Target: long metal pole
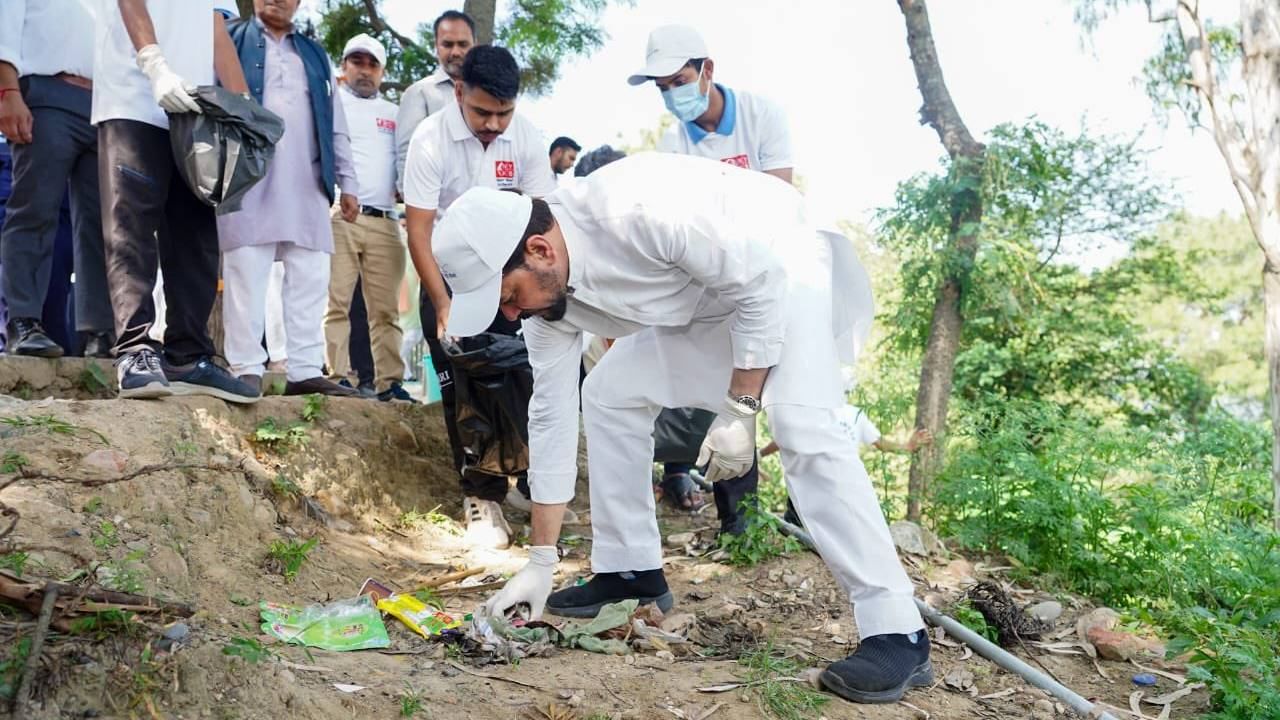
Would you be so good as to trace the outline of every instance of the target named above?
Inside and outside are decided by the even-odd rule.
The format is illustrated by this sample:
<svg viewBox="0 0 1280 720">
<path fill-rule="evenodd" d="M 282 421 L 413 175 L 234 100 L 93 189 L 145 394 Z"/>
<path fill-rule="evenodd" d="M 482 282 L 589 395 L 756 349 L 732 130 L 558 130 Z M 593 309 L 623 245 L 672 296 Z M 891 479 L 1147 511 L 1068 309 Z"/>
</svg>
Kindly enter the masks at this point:
<svg viewBox="0 0 1280 720">
<path fill-rule="evenodd" d="M 1031 684 L 1049 693 L 1065 703 L 1083 717 L 1100 720 L 1119 720 L 1117 718 L 1042 672 L 987 640 L 952 618 L 943 614 L 917 598 L 913 598 L 917 607 L 926 620 L 937 626 L 943 627 L 948 634 L 965 643 L 977 653 L 1005 669 L 1018 675 Z M 817 552 L 813 539 L 804 529 L 773 515 L 784 532 L 798 540 L 812 550 Z"/>
</svg>

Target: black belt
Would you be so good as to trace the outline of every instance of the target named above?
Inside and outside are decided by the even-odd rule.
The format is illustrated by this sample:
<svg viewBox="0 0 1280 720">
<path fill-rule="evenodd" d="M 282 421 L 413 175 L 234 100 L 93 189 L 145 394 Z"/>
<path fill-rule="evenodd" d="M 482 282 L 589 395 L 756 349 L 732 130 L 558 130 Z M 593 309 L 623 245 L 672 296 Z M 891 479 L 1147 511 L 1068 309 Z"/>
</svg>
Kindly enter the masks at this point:
<svg viewBox="0 0 1280 720">
<path fill-rule="evenodd" d="M 362 205 L 359 212 L 363 215 L 380 218 L 384 218 L 394 220 L 398 219 L 397 213 L 393 210 L 384 210 L 370 206 L 366 206 Z"/>
</svg>

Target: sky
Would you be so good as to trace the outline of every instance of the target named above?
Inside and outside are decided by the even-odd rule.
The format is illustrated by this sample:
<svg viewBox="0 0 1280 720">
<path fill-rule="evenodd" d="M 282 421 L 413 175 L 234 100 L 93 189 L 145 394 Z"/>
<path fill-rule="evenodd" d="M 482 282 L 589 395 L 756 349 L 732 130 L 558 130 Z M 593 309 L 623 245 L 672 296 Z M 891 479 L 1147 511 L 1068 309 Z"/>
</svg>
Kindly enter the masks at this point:
<svg viewBox="0 0 1280 720">
<path fill-rule="evenodd" d="M 817 217 L 868 222 L 876 209 L 891 204 L 897 183 L 919 172 L 935 169 L 943 150 L 934 131 L 919 124 L 920 97 L 908 52 L 902 15 L 892 0 L 735 0 L 638 0 L 631 6 L 610 3 L 602 18 L 608 38 L 599 51 L 564 64 L 554 90 L 544 98 L 522 99 L 517 107 L 549 138 L 567 134 L 585 147 L 638 142 L 642 130 L 655 128 L 665 111 L 654 86 L 631 87 L 625 78 L 642 65 L 648 31 L 665 23 L 686 23 L 699 29 L 716 64 L 717 82 L 771 97 L 788 112 L 797 173 L 804 178 L 808 199 Z M 1102 24 L 1090 42 L 1074 22 L 1069 0 L 944 0 L 929 4 L 933 32 L 948 88 L 970 131 L 980 136 L 999 123 L 1035 117 L 1070 132 L 1087 125 L 1092 131 L 1129 137 L 1141 134 L 1153 174 L 1174 183 L 1182 206 L 1195 214 L 1240 213 L 1240 204 L 1209 133 L 1191 133 L 1178 115 L 1165 128 L 1137 80 L 1143 63 L 1157 48 L 1161 28 L 1148 23 L 1142 4 Z M 461 3 L 431 0 L 383 0 L 384 17 L 404 32 Z M 1209 17 L 1234 20 L 1237 5 L 1229 0 L 1201 0 Z"/>
</svg>

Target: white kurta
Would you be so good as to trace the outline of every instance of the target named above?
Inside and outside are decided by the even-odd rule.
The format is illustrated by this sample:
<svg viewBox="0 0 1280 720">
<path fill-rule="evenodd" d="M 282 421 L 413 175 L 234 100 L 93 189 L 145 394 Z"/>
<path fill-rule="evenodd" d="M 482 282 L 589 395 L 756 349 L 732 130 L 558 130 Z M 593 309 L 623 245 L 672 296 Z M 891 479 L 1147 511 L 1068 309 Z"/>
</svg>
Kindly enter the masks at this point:
<svg viewBox="0 0 1280 720">
<path fill-rule="evenodd" d="M 583 331 L 620 339 L 587 378 L 582 390 L 582 412 L 587 436 L 593 530 L 592 570 L 600 573 L 661 568 L 661 547 L 650 486 L 653 421 L 663 406 L 721 409 L 733 368 L 772 368 L 763 393 L 769 421 L 780 446 L 790 492 L 827 564 L 849 594 L 862 635 L 914 632 L 922 627 L 878 502 L 857 453 L 841 431 L 834 411 L 844 404 L 839 341 L 847 343 L 870 311 L 865 282 L 852 282 L 854 255 L 833 249 L 834 237 L 809 225 L 799 193 L 775 178 L 703 159 L 670 155 L 640 155 L 614 163 L 548 198 L 568 247 L 571 296 L 565 319 L 554 323 L 536 318 L 523 324 L 536 384 L 529 414 L 531 492 L 536 503 L 561 503 L 571 499 L 576 471 L 578 373 Z"/>
</svg>

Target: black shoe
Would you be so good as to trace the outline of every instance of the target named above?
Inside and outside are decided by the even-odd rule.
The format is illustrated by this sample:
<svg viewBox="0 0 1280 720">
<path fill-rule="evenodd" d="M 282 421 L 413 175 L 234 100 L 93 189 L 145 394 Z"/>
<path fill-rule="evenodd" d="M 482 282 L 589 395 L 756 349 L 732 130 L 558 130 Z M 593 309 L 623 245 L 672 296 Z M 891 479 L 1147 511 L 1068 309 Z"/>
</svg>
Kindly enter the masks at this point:
<svg viewBox="0 0 1280 720">
<path fill-rule="evenodd" d="M 925 630 L 921 630 L 911 635 L 895 634 L 878 635 L 863 639 L 852 655 L 829 666 L 820 676 L 823 685 L 836 694 L 850 701 L 861 703 L 893 703 L 901 699 L 909 688 L 932 685 L 934 676 L 929 656 L 929 641 Z"/>
<path fill-rule="evenodd" d="M 369 399 L 377 399 L 377 393 L 373 385 L 365 383 L 361 383 L 357 386 L 353 386 L 348 378 L 343 378 L 337 382 L 338 386 L 355 390 L 361 397 Z"/>
<path fill-rule="evenodd" d="M 147 347 L 121 356 L 116 362 L 118 385 L 118 397 L 128 399 L 146 399 L 163 397 L 173 394 L 161 366 L 159 354 Z"/>
<path fill-rule="evenodd" d="M 162 359 L 162 368 L 174 395 L 206 395 L 218 398 L 228 402 L 243 404 L 256 403 L 260 398 L 260 393 L 251 386 L 235 378 L 225 369 L 214 363 L 207 357 L 202 357 L 197 362 L 185 365 L 174 365 Z"/>
<path fill-rule="evenodd" d="M 113 331 L 105 331 L 101 332 L 84 332 L 85 340 L 83 356 L 87 358 L 113 358 L 113 348 L 115 344 L 115 336 Z"/>
<path fill-rule="evenodd" d="M 787 503 L 787 508 L 783 518 L 783 520 L 796 526 L 803 528 L 803 524 L 797 512 L 791 499 L 788 496 Z"/>
<path fill-rule="evenodd" d="M 377 394 L 377 399 L 383 402 L 402 401 L 416 404 L 418 401 L 413 398 L 402 386 L 400 382 L 392 382 L 387 389 Z"/>
<path fill-rule="evenodd" d="M 63 348 L 45 333 L 40 320 L 33 318 L 12 318 L 8 324 L 8 332 L 9 344 L 5 350 L 10 354 L 49 358 L 58 358 L 64 354 Z"/>
<path fill-rule="evenodd" d="M 546 610 L 558 616 L 586 618 L 595 617 L 604 605 L 628 599 L 638 599 L 641 606 L 654 603 L 666 614 L 673 606 L 674 600 L 661 569 L 644 571 L 616 573 L 597 573 L 588 583 L 569 587 L 553 593 L 548 598 Z"/>
<path fill-rule="evenodd" d="M 301 381 L 287 381 L 283 395 L 290 396 L 316 394 L 339 397 L 356 397 L 360 394 L 354 389 L 339 383 L 334 383 L 321 375 Z"/>
</svg>

